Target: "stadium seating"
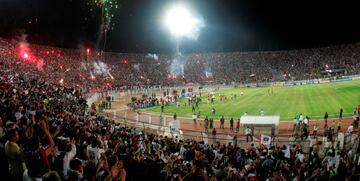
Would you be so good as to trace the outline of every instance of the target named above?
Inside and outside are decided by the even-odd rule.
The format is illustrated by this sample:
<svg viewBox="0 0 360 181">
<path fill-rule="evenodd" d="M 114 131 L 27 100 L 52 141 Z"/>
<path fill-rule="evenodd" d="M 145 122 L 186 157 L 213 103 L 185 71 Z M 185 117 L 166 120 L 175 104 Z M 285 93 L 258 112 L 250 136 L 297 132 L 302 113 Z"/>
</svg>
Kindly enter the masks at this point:
<svg viewBox="0 0 360 181">
<path fill-rule="evenodd" d="M 325 146 L 320 142 L 313 143 L 305 156 L 301 144 L 268 147 L 252 145 L 246 148 L 241 148 L 236 145 L 207 144 L 193 140 L 178 140 L 148 133 L 116 123 L 112 120 L 101 116 L 91 109 L 89 114 L 85 114 L 86 102 L 81 95 L 101 88 L 116 87 L 170 85 L 181 85 L 188 82 L 201 83 L 220 83 L 266 81 L 294 79 L 309 79 L 325 76 L 320 73 L 325 69 L 344 70 L 343 74 L 359 74 L 360 64 L 358 60 L 360 45 L 356 44 L 325 48 L 272 52 L 224 53 L 192 54 L 183 56 L 185 62 L 184 77 L 173 77 L 169 68 L 172 59 L 170 55 L 159 55 L 157 59 L 149 57 L 145 54 L 126 54 L 104 53 L 101 59 L 106 65 L 99 73 L 90 65 L 98 58 L 97 51 L 89 55 L 79 50 L 72 50 L 28 44 L 28 52 L 19 52 L 18 44 L 0 38 L 0 178 L 6 180 L 93 180 L 212 180 L 314 180 L 341 179 L 355 180 L 359 178 L 360 168 L 359 150 L 339 150 L 330 145 Z"/>
</svg>

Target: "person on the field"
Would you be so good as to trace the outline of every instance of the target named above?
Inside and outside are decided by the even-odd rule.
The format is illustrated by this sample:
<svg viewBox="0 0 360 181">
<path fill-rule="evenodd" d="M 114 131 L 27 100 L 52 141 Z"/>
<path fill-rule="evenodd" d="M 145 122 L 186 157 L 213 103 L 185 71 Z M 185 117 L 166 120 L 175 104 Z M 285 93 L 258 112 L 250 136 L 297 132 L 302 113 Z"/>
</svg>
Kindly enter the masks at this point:
<svg viewBox="0 0 360 181">
<path fill-rule="evenodd" d="M 254 135 L 254 133 L 255 129 L 253 124 L 250 125 L 251 133 L 252 138 Z"/>
<path fill-rule="evenodd" d="M 335 120 L 333 120 L 331 126 L 331 131 L 333 135 L 335 133 L 336 125 Z"/>
<path fill-rule="evenodd" d="M 359 116 L 356 114 L 354 114 L 353 117 L 353 123 L 356 124 L 357 127 L 359 120 L 358 122 Z"/>
<path fill-rule="evenodd" d="M 272 143 L 275 137 L 275 133 L 276 129 L 275 131 L 275 125 L 272 125 L 271 130 L 271 137 Z"/>
<path fill-rule="evenodd" d="M 315 123 L 313 131 L 313 136 L 317 136 L 318 127 Z"/>
<path fill-rule="evenodd" d="M 139 122 L 140 120 L 140 112 L 138 110 L 136 116 L 136 121 Z M 161 115 L 160 116 L 161 118 Z"/>
<path fill-rule="evenodd" d="M 307 138 L 309 134 L 308 128 L 304 123 L 303 129 L 302 127 L 302 131 L 301 140 L 307 140 Z"/>
<path fill-rule="evenodd" d="M 300 113 L 299 118 L 299 123 L 303 123 L 303 121 L 304 117 L 303 117 L 302 113 Z"/>
<path fill-rule="evenodd" d="M 328 113 L 326 111 L 324 117 L 325 122 L 327 122 L 328 117 Z"/>
<path fill-rule="evenodd" d="M 225 120 L 223 115 L 220 120 L 220 124 L 221 122 L 220 127 L 220 128 L 224 129 L 224 124 Z"/>
<path fill-rule="evenodd" d="M 236 133 L 233 138 L 233 144 L 236 145 L 237 145 L 237 138 Z"/>
<path fill-rule="evenodd" d="M 212 135 L 213 144 L 215 145 L 216 143 L 216 130 L 217 129 L 213 128 Z"/>
<path fill-rule="evenodd" d="M 354 123 L 354 127 L 357 128 L 358 128 L 359 124 L 359 120 L 360 122 L 359 118 L 360 116 L 358 115 L 355 122 Z"/>
<path fill-rule="evenodd" d="M 159 122 L 160 126 L 163 126 L 164 124 L 164 120 L 162 115 L 160 115 L 159 120 Z M 160 127 L 159 127 L 159 128 L 160 128 Z"/>
<path fill-rule="evenodd" d="M 214 115 L 215 115 L 216 110 L 215 110 L 214 106 L 211 111 L 213 116 Z"/>
<path fill-rule="evenodd" d="M 328 127 L 328 123 L 326 119 L 324 125 L 324 128 L 327 128 Z"/>
<path fill-rule="evenodd" d="M 341 106 L 339 113 L 339 118 L 342 119 L 343 112 L 343 108 Z"/>
<path fill-rule="evenodd" d="M 309 119 L 311 119 L 307 116 L 305 116 L 305 120 L 304 118 L 303 122 L 305 125 L 309 125 Z"/>
<path fill-rule="evenodd" d="M 207 132 L 208 127 L 209 123 L 209 120 L 207 115 L 204 120 L 205 131 Z"/>
<path fill-rule="evenodd" d="M 236 125 L 236 132 L 239 132 L 240 124 L 240 119 L 238 119 Z"/>
<path fill-rule="evenodd" d="M 333 132 L 331 128 L 329 128 L 329 129 L 328 133 L 329 131 L 328 138 L 332 143 L 333 139 Z"/>
<path fill-rule="evenodd" d="M 342 121 L 341 118 L 338 122 L 337 127 L 337 132 L 339 133 L 341 130 L 342 125 Z"/>
<path fill-rule="evenodd" d="M 232 117 L 231 116 L 230 123 L 230 130 L 233 131 L 233 125 L 234 121 Z"/>
<path fill-rule="evenodd" d="M 176 113 L 174 113 L 173 118 L 175 121 L 177 118 L 177 117 Z"/>
<path fill-rule="evenodd" d="M 300 115 L 296 115 L 295 120 L 296 125 L 300 125 Z"/>
<path fill-rule="evenodd" d="M 252 131 L 248 125 L 245 130 L 246 140 L 248 143 L 249 141 L 249 136 L 252 143 L 253 140 L 252 133 Z"/>
<path fill-rule="evenodd" d="M 331 135 L 330 136 L 331 132 L 331 128 L 330 127 L 326 127 L 325 129 L 324 127 L 324 136 L 328 139 L 330 139 Z"/>
<path fill-rule="evenodd" d="M 196 121 L 197 117 L 195 113 L 194 112 L 192 116 L 194 124 L 196 124 Z"/>
<path fill-rule="evenodd" d="M 195 107 L 196 106 L 192 105 L 192 112 L 195 113 Z"/>
<path fill-rule="evenodd" d="M 213 118 L 210 118 L 209 123 L 210 121 L 210 127 L 212 130 L 213 126 Z"/>
<path fill-rule="evenodd" d="M 357 116 L 356 114 L 356 119 L 354 121 L 354 127 L 357 128 L 358 128 L 358 127 L 360 120 L 360 105 L 359 105 L 357 110 L 358 112 Z"/>
</svg>

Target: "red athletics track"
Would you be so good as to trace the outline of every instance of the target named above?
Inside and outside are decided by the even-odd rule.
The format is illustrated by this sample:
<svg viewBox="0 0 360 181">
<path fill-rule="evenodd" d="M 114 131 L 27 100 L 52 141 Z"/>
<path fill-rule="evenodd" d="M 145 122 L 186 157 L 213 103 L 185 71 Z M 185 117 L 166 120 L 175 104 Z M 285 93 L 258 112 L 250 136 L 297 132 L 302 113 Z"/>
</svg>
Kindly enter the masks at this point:
<svg viewBox="0 0 360 181">
<path fill-rule="evenodd" d="M 124 100 L 119 99 L 112 102 L 112 108 L 104 111 L 110 118 L 112 117 L 116 120 L 123 119 L 126 114 L 127 123 L 131 126 L 133 126 L 136 119 L 136 113 L 128 108 L 125 104 Z M 192 118 L 180 117 L 176 117 L 180 122 L 180 128 L 183 132 L 184 138 L 194 138 L 198 140 L 202 138 L 201 132 L 205 132 L 204 125 L 203 121 L 197 120 L 197 124 L 194 124 Z M 220 129 L 220 124 L 219 120 L 214 120 L 214 127 L 216 128 L 218 141 L 224 142 L 228 135 L 231 136 L 237 135 L 238 141 L 242 142 L 247 140 L 243 134 L 245 129 L 241 126 L 239 132 L 231 131 L 230 128 L 229 120 L 225 120 L 225 129 Z M 278 127 L 278 131 L 276 135 L 279 143 L 280 144 L 288 142 L 292 134 L 293 125 L 293 121 L 281 121 Z M 146 123 L 150 122 L 149 121 L 149 116 L 151 116 L 151 124 L 159 125 L 159 114 L 147 112 L 140 110 L 140 120 Z M 310 120 L 310 133 L 312 133 L 313 128 L 315 124 L 318 125 L 318 135 L 322 135 L 323 131 L 324 124 L 324 120 Z M 270 135 L 270 128 L 263 128 L 255 127 L 255 142 L 259 140 L 260 134 Z M 352 117 L 348 118 L 343 118 L 342 121 L 343 122 L 341 131 L 344 132 L 352 122 Z M 328 119 L 328 126 L 331 126 L 333 121 L 335 121 L 336 128 L 337 126 L 338 119 Z M 166 122 L 173 121 L 173 116 L 164 116 Z M 209 143 L 211 143 L 211 131 L 212 130 L 208 129 L 209 133 Z M 116 117 L 113 117 L 115 112 Z M 234 127 L 236 122 L 234 121 Z"/>
</svg>

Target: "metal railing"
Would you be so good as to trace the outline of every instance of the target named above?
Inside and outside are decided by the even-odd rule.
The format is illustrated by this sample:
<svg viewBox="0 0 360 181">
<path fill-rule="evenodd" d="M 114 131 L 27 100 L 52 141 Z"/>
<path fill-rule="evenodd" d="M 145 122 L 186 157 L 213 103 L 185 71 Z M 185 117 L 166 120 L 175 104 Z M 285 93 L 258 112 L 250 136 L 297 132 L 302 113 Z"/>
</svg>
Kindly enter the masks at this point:
<svg viewBox="0 0 360 181">
<path fill-rule="evenodd" d="M 192 139 L 198 141 L 203 141 L 206 143 L 213 144 L 213 136 L 211 133 L 212 129 L 208 128 L 206 132 L 205 127 L 201 127 L 201 130 L 197 129 L 191 129 L 181 128 L 182 134 L 175 134 L 170 130 L 169 123 L 173 120 L 168 120 L 164 119 L 162 123 L 154 116 L 144 115 L 139 116 L 138 120 L 110 113 L 104 113 L 103 115 L 109 118 L 114 120 L 118 123 L 127 127 L 133 127 L 137 129 L 149 133 L 161 135 L 175 138 L 175 136 L 178 136 L 178 139 Z M 261 140 L 254 138 L 253 142 L 246 142 L 246 136 L 243 132 L 244 128 L 241 126 L 238 132 L 233 131 L 230 134 L 221 132 L 216 134 L 216 142 L 220 142 L 221 144 L 234 143 L 234 137 L 236 134 L 237 140 L 237 145 L 241 146 L 245 146 L 251 143 L 260 144 Z M 308 140 L 294 139 L 292 130 L 286 129 L 278 130 L 278 132 L 282 132 L 282 134 L 278 134 L 274 137 L 272 145 L 279 145 L 277 146 L 299 143 L 305 147 L 309 146 Z M 345 134 L 344 141 L 344 148 L 348 149 L 351 147 L 354 149 L 358 148 L 359 138 L 357 135 L 359 131 L 357 129 L 352 135 Z M 261 134 L 270 135 L 270 130 L 263 130 L 259 128 L 254 130 L 254 137 L 259 137 Z M 317 137 L 324 137 L 324 132 L 318 132 Z M 199 122 L 195 125 L 198 129 L 200 125 Z M 351 136 L 355 134 L 355 137 Z"/>
</svg>

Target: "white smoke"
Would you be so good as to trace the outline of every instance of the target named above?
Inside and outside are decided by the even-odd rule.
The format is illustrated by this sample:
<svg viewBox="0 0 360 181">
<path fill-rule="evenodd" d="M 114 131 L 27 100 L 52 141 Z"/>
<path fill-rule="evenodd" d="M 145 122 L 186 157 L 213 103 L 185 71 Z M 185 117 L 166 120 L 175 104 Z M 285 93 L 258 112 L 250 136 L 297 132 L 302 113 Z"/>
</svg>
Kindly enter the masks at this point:
<svg viewBox="0 0 360 181">
<path fill-rule="evenodd" d="M 113 77 L 112 76 L 110 72 L 111 69 L 103 62 L 101 61 L 95 61 L 93 64 L 93 73 L 97 75 L 101 75 Z"/>
<path fill-rule="evenodd" d="M 213 76 L 212 73 L 211 68 L 209 66 L 205 66 L 205 76 L 208 77 L 212 77 Z"/>
<path fill-rule="evenodd" d="M 19 42 L 19 47 L 20 51 L 28 52 L 30 51 L 29 46 L 29 44 L 27 42 L 27 36 L 26 34 L 22 34 L 17 38 Z"/>
<path fill-rule="evenodd" d="M 81 65 L 84 70 L 87 71 L 87 66 L 85 62 L 81 62 Z"/>
<path fill-rule="evenodd" d="M 212 77 L 212 73 L 207 71 L 205 71 L 206 78 L 207 77 Z"/>
<path fill-rule="evenodd" d="M 150 59 L 158 60 L 158 56 L 155 54 L 151 54 L 149 52 L 146 56 L 146 58 L 152 58 Z"/>
<path fill-rule="evenodd" d="M 140 64 L 138 63 L 136 64 L 134 64 L 133 67 L 136 71 L 140 71 Z"/>
<path fill-rule="evenodd" d="M 171 74 L 176 75 L 184 75 L 184 63 L 180 61 L 182 60 L 177 59 L 173 59 L 173 60 L 170 66 L 170 70 Z"/>
<path fill-rule="evenodd" d="M 21 33 L 16 39 L 18 40 L 16 40 L 18 43 L 18 55 L 24 59 L 24 61 L 34 64 L 38 69 L 42 70 L 44 65 L 44 61 L 42 58 L 36 57 L 36 52 L 32 52 L 30 48 L 29 49 L 29 44 L 27 41 L 27 36 L 25 33 Z"/>
</svg>

